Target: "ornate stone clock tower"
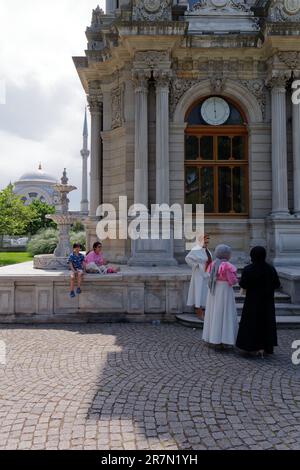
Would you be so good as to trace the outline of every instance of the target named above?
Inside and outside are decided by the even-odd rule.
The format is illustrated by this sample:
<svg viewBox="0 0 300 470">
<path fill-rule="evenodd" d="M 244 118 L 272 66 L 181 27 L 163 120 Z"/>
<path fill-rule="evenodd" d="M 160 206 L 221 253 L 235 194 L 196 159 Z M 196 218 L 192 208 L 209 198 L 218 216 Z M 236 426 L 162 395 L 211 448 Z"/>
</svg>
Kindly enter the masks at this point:
<svg viewBox="0 0 300 470">
<path fill-rule="evenodd" d="M 98 7 L 93 12 L 91 24 L 86 31 L 88 46 L 84 57 L 75 57 L 74 62 L 88 99 L 91 116 L 91 148 L 90 209 L 86 224 L 88 248 L 96 240 L 97 208 L 102 203 L 109 203 L 118 209 L 119 196 L 127 196 L 129 208 L 134 202 L 143 204 L 150 210 L 152 204 L 183 205 L 204 203 L 206 210 L 206 230 L 211 236 L 212 247 L 225 240 L 233 247 L 234 261 L 245 263 L 250 249 L 257 244 L 267 246 L 269 259 L 279 266 L 300 266 L 299 234 L 300 230 L 300 106 L 292 103 L 292 94 L 300 76 L 300 0 L 140 0 L 107 0 L 105 13 Z M 177 237 L 174 224 L 174 240 L 170 237 L 163 246 L 155 240 L 137 242 L 112 236 L 105 242 L 105 250 L 110 261 L 163 265 L 184 261 L 186 245 L 183 237 Z"/>
</svg>

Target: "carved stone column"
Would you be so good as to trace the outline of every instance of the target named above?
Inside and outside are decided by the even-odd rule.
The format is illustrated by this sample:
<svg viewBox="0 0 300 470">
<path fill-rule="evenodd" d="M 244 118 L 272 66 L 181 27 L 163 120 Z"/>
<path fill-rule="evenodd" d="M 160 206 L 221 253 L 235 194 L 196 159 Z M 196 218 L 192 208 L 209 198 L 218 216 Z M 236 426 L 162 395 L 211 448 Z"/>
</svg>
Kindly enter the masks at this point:
<svg viewBox="0 0 300 470">
<path fill-rule="evenodd" d="M 168 72 L 154 72 L 154 77 L 156 80 L 156 204 L 169 204 L 170 200 L 169 181 L 169 88 L 170 76 Z"/>
<path fill-rule="evenodd" d="M 300 224 L 300 219 L 291 216 L 288 209 L 287 159 L 286 115 L 286 81 L 290 73 L 283 74 L 271 80 L 272 88 L 272 171 L 273 193 L 273 211 L 267 221 L 267 236 L 268 258 L 276 266 L 300 266 L 299 230 Z"/>
<path fill-rule="evenodd" d="M 135 160 L 134 183 L 134 200 L 135 204 L 143 204 L 148 208 L 148 77 L 147 73 L 139 72 L 134 72 L 133 76 L 135 89 Z"/>
<path fill-rule="evenodd" d="M 287 133 L 286 110 L 286 86 L 287 80 L 285 74 L 272 78 L 269 84 L 272 88 L 271 92 L 272 108 L 272 217 L 284 217 L 289 215 L 288 204 L 288 188 L 287 165 Z"/>
<path fill-rule="evenodd" d="M 90 209 L 89 213 L 90 217 L 95 217 L 98 206 L 102 203 L 101 198 L 101 192 L 102 150 L 101 134 L 102 128 L 102 115 L 103 113 L 102 94 L 93 94 L 88 97 L 89 107 L 91 115 L 91 161 L 90 184 Z"/>
</svg>

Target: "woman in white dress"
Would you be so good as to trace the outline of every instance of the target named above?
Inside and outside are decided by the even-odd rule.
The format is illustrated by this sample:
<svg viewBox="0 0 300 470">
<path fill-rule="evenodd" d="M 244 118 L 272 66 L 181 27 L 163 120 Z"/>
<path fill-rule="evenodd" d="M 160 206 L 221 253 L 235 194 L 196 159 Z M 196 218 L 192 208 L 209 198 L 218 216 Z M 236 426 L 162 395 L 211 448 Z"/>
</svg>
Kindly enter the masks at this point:
<svg viewBox="0 0 300 470">
<path fill-rule="evenodd" d="M 197 315 L 202 321 L 204 318 L 204 313 L 208 291 L 208 280 L 209 276 L 208 272 L 208 268 L 212 261 L 212 255 L 208 249 L 209 241 L 209 236 L 207 235 L 199 239 L 198 243 L 185 258 L 186 262 L 192 269 L 192 275 L 189 288 L 187 304 L 189 306 L 194 306 Z"/>
<path fill-rule="evenodd" d="M 208 269 L 210 276 L 208 284 L 209 289 L 208 293 L 203 332 L 203 341 L 222 348 L 226 345 L 235 346 L 238 328 L 237 312 L 233 287 L 237 282 L 237 268 L 229 262 L 231 255 L 231 248 L 226 245 L 219 245 L 215 251 L 216 260 L 212 263 Z"/>
</svg>

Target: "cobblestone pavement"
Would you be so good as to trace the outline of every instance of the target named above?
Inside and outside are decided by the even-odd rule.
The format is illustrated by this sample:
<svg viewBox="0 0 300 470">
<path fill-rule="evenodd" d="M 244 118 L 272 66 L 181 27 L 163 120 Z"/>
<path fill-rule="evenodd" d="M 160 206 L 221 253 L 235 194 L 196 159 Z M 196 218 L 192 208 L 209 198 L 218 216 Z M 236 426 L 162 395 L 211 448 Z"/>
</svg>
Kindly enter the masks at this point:
<svg viewBox="0 0 300 470">
<path fill-rule="evenodd" d="M 103 325 L 73 325 L 22 327 L 13 326 L 1 328 L 0 337 L 7 344 L 7 366 L 0 366 L 0 449 L 153 449 L 300 449 L 300 368 L 291 364 L 291 342 L 300 338 L 300 330 L 283 330 L 279 331 L 280 345 L 275 356 L 264 359 L 247 359 L 232 351 L 221 353 L 207 348 L 200 339 L 200 332 L 177 325 L 160 325 L 107 324 Z"/>
</svg>

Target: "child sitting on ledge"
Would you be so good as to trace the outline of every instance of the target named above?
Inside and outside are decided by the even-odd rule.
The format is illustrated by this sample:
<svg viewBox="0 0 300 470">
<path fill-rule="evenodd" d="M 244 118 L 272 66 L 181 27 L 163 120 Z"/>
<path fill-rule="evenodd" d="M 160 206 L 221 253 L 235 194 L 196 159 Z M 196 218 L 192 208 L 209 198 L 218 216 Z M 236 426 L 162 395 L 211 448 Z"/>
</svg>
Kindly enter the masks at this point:
<svg viewBox="0 0 300 470">
<path fill-rule="evenodd" d="M 76 293 L 81 295 L 81 286 L 83 275 L 85 270 L 84 255 L 80 252 L 81 246 L 78 242 L 73 245 L 73 251 L 70 255 L 68 261 L 68 266 L 71 271 L 70 276 L 71 277 L 70 282 L 70 297 L 73 298 L 76 296 L 75 291 L 75 279 L 77 279 L 77 288 Z"/>
<path fill-rule="evenodd" d="M 104 258 L 102 251 L 102 242 L 95 242 L 93 246 L 93 250 L 89 251 L 86 255 L 85 261 L 86 271 L 88 273 L 111 274 L 117 273 L 121 269 L 107 266 L 107 262 Z"/>
</svg>

